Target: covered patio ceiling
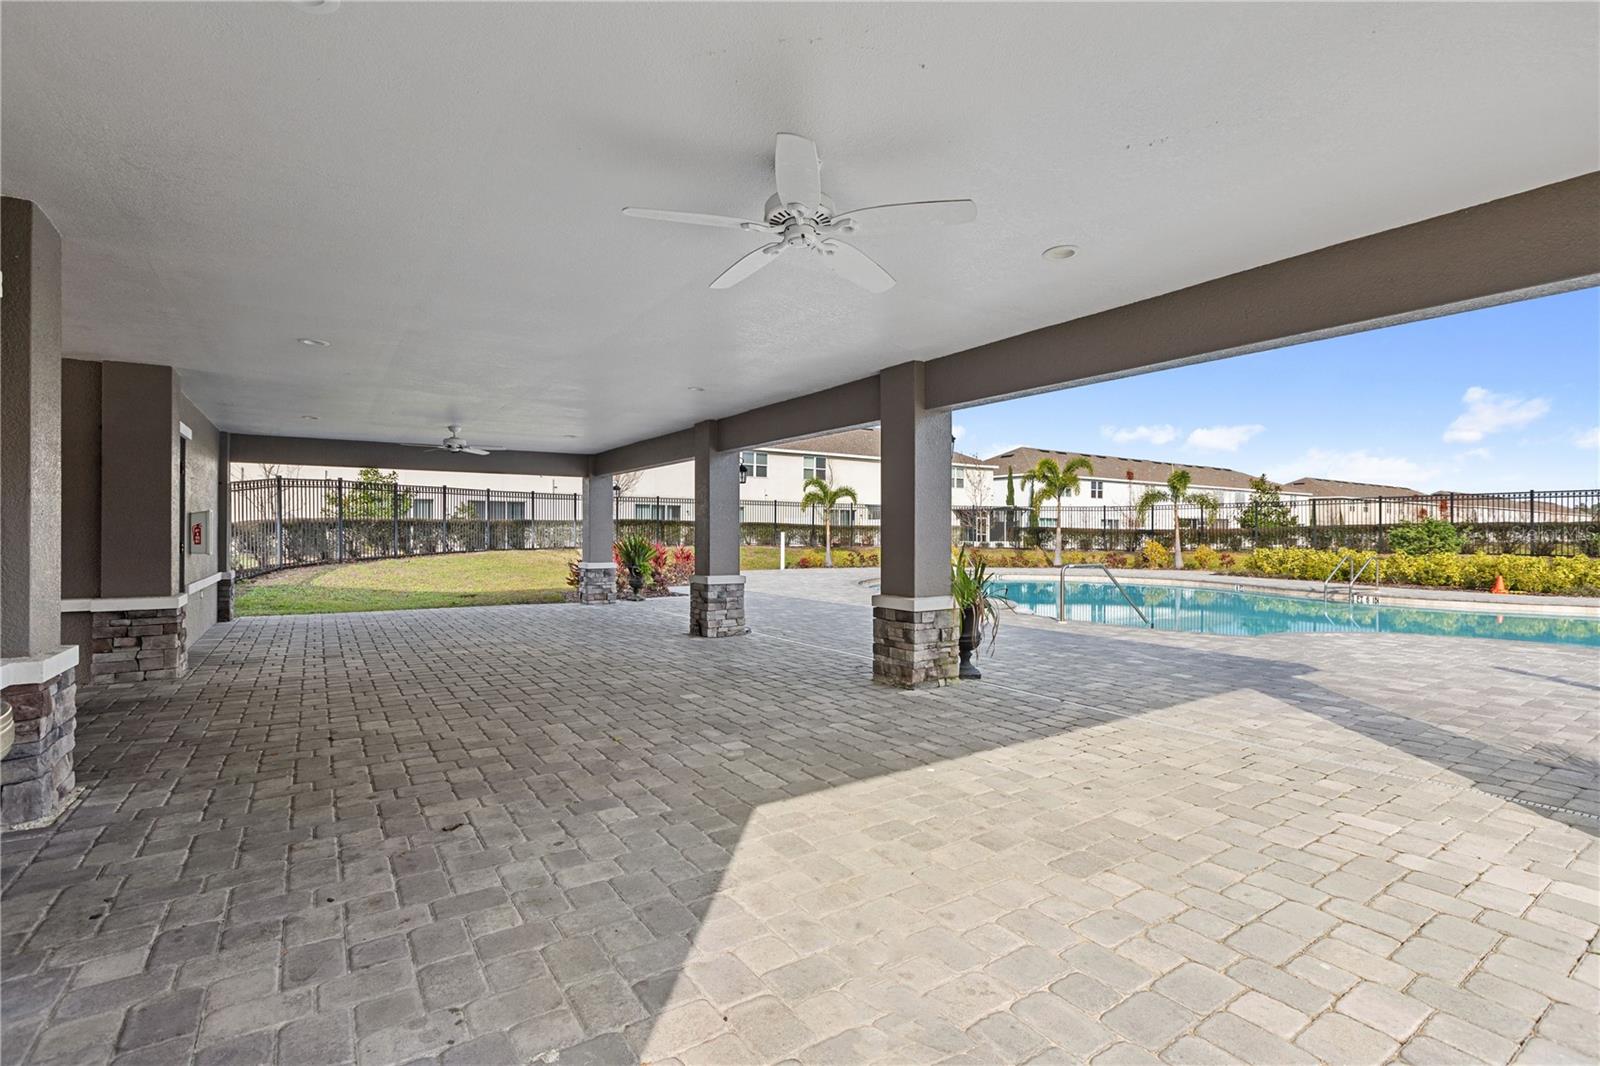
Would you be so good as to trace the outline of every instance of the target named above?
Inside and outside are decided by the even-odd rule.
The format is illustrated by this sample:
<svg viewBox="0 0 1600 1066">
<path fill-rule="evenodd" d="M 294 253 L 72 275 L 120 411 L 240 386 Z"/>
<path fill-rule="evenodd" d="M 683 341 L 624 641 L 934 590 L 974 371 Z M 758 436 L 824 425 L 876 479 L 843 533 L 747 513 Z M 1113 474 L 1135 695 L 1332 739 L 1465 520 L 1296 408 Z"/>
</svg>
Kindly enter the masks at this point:
<svg viewBox="0 0 1600 1066">
<path fill-rule="evenodd" d="M 38 202 L 64 236 L 65 352 L 178 366 L 186 391 L 225 431 L 424 443 L 461 421 L 472 439 L 532 450 L 591 453 L 856 379 L 909 359 L 930 359 L 1593 171 L 1600 165 L 1596 8 L 1590 5 L 343 5 L 324 13 L 289 4 L 8 4 L 3 11 L 3 191 Z M 860 240 L 900 281 L 887 295 L 869 295 L 797 256 L 726 292 L 705 286 L 758 239 L 623 218 L 627 204 L 755 217 L 771 190 L 772 137 L 780 129 L 807 134 L 822 147 L 824 188 L 841 207 L 965 195 L 979 203 L 975 225 Z M 1081 248 L 1075 259 L 1049 262 L 1039 253 L 1062 242 Z"/>
</svg>

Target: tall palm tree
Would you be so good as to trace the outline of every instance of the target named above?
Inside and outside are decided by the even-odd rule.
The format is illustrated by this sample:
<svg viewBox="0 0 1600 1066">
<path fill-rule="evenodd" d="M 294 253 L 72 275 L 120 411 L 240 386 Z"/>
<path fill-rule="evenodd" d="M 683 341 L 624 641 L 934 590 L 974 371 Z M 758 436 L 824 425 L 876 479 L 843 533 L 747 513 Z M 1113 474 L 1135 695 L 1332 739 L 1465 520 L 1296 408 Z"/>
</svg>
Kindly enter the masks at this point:
<svg viewBox="0 0 1600 1066">
<path fill-rule="evenodd" d="M 1167 478 L 1166 489 L 1149 488 L 1136 503 L 1136 512 L 1141 523 L 1154 507 L 1167 503 L 1173 504 L 1174 538 L 1174 566 L 1181 570 L 1183 566 L 1179 506 L 1188 503 L 1200 509 L 1208 520 L 1214 520 L 1220 508 L 1220 501 L 1215 495 L 1202 492 L 1189 492 L 1192 476 L 1186 469 L 1174 469 Z"/>
<path fill-rule="evenodd" d="M 1062 526 L 1061 503 L 1064 497 L 1075 494 L 1080 486 L 1079 473 L 1093 474 L 1092 464 L 1085 457 L 1079 456 L 1060 464 L 1048 457 L 1041 458 L 1022 478 L 1023 485 L 1031 489 L 1031 509 L 1034 526 L 1038 525 L 1041 507 L 1044 500 L 1053 499 L 1057 502 L 1056 532 L 1054 558 L 1056 566 L 1060 567 L 1063 535 Z"/>
<path fill-rule="evenodd" d="M 857 491 L 848 486 L 833 486 L 827 481 L 818 477 L 808 477 L 804 483 L 805 492 L 800 503 L 801 509 L 823 507 L 825 534 L 825 566 L 832 567 L 831 546 L 831 522 L 833 511 L 842 500 L 848 499 L 853 503 L 858 502 Z"/>
</svg>

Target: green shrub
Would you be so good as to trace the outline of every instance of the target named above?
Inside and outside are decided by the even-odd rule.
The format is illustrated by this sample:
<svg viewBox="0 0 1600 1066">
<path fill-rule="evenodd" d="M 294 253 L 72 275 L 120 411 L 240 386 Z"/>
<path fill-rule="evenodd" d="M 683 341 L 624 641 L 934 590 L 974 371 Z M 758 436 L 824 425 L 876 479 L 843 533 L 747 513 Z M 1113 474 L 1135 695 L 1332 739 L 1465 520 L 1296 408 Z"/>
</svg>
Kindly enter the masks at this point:
<svg viewBox="0 0 1600 1066">
<path fill-rule="evenodd" d="M 1166 569 L 1172 565 L 1172 553 L 1159 542 L 1151 538 L 1145 538 L 1141 544 L 1139 550 L 1140 562 L 1143 567 L 1153 569 Z"/>
<path fill-rule="evenodd" d="M 1381 559 L 1382 584 L 1489 590 L 1499 575 L 1504 578 L 1509 591 L 1554 594 L 1593 594 L 1600 591 L 1600 559 L 1583 556 L 1519 556 L 1440 552 L 1423 555 L 1394 555 Z M 1270 577 L 1281 577 L 1323 581 L 1344 553 L 1340 551 L 1297 548 L 1259 548 L 1238 561 L 1238 572 Z M 1357 568 L 1374 556 L 1373 552 L 1351 552 Z"/>
<path fill-rule="evenodd" d="M 1220 568 L 1221 557 L 1217 551 L 1211 547 L 1202 545 L 1191 550 L 1186 557 L 1186 568 L 1213 571 Z"/>
<path fill-rule="evenodd" d="M 1450 522 L 1436 518 L 1426 518 L 1419 521 L 1395 524 L 1388 532 L 1389 545 L 1394 552 L 1404 555 L 1417 556 L 1439 553 L 1460 553 L 1465 540 L 1459 530 Z"/>
</svg>

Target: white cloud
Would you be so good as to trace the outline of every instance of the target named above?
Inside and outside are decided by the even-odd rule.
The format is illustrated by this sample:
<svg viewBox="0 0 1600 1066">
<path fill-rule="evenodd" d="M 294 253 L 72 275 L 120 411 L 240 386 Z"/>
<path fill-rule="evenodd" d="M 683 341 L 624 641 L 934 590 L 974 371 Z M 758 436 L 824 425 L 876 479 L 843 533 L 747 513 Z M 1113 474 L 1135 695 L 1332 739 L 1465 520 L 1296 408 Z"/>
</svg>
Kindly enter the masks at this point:
<svg viewBox="0 0 1600 1066">
<path fill-rule="evenodd" d="M 1573 439 L 1575 445 L 1581 448 L 1600 448 L 1600 425 L 1587 431 L 1576 434 Z"/>
<path fill-rule="evenodd" d="M 1155 445 L 1160 445 L 1168 443 L 1175 439 L 1179 432 L 1177 428 L 1169 424 L 1141 425 L 1133 427 L 1102 426 L 1102 434 L 1114 442 L 1121 444 L 1136 442 L 1145 442 Z"/>
<path fill-rule="evenodd" d="M 1209 450 L 1236 451 L 1245 443 L 1264 430 L 1264 426 L 1257 424 L 1244 424 L 1240 425 L 1227 425 L 1195 428 L 1189 435 L 1186 442 L 1189 447 Z"/>
<path fill-rule="evenodd" d="M 1480 447 L 1467 450 L 1459 454 L 1458 459 L 1463 460 L 1475 459 L 1484 460 L 1488 460 L 1492 457 L 1491 452 L 1488 448 Z"/>
<path fill-rule="evenodd" d="M 1374 455 L 1364 450 L 1340 451 L 1313 448 L 1296 460 L 1283 473 L 1284 480 L 1306 476 L 1420 488 L 1428 488 L 1439 475 L 1439 469 L 1401 456 Z"/>
<path fill-rule="evenodd" d="M 1543 398 L 1524 399 L 1520 397 L 1494 393 L 1477 385 L 1467 389 L 1462 398 L 1465 409 L 1444 431 L 1443 441 L 1453 443 L 1474 443 L 1482 440 L 1486 435 L 1503 430 L 1525 426 L 1544 416 L 1550 409 L 1549 401 Z"/>
</svg>

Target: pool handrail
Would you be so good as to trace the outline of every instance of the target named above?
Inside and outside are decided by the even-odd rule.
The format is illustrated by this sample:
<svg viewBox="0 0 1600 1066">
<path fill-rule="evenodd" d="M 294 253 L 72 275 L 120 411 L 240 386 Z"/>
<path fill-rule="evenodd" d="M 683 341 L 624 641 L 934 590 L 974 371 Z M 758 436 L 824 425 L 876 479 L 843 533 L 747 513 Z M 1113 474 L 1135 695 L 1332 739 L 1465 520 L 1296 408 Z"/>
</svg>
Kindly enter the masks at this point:
<svg viewBox="0 0 1600 1066">
<path fill-rule="evenodd" d="M 1101 570 L 1148 628 L 1154 629 L 1155 625 L 1132 599 L 1108 567 L 1097 563 L 1069 563 L 1060 565 L 1058 576 L 1058 621 L 1065 621 L 1065 572 L 1069 569 L 1096 569 Z"/>
<path fill-rule="evenodd" d="M 1357 569 L 1353 554 L 1346 552 L 1341 555 L 1339 560 L 1324 580 L 1322 594 L 1324 601 L 1328 599 L 1331 585 L 1335 576 L 1348 564 L 1351 573 L 1347 586 L 1347 592 L 1350 602 L 1354 601 L 1356 585 L 1360 577 L 1371 566 L 1374 570 L 1374 589 L 1381 583 L 1381 565 L 1376 555 L 1370 557 Z"/>
</svg>

